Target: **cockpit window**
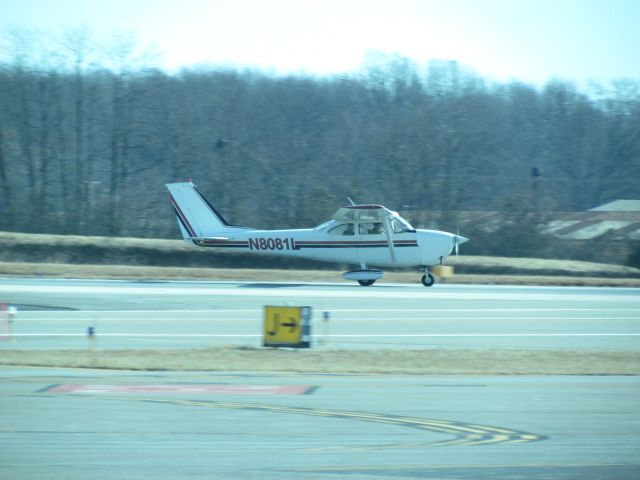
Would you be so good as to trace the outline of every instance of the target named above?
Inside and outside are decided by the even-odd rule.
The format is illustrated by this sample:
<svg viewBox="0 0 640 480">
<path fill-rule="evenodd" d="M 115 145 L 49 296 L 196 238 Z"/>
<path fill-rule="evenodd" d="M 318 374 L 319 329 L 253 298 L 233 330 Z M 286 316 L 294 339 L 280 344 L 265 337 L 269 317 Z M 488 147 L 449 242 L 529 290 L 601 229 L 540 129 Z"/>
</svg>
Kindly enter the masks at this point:
<svg viewBox="0 0 640 480">
<path fill-rule="evenodd" d="M 391 220 L 391 227 L 393 232 L 396 233 L 410 232 L 414 232 L 415 230 L 407 221 L 400 217 L 396 217 Z"/>
<path fill-rule="evenodd" d="M 354 235 L 354 224 L 350 223 L 346 223 L 348 224 L 341 224 L 329 230 L 328 233 L 334 235 Z"/>
<path fill-rule="evenodd" d="M 379 221 L 374 223 L 359 223 L 359 235 L 377 235 L 383 233 L 383 225 Z"/>
</svg>

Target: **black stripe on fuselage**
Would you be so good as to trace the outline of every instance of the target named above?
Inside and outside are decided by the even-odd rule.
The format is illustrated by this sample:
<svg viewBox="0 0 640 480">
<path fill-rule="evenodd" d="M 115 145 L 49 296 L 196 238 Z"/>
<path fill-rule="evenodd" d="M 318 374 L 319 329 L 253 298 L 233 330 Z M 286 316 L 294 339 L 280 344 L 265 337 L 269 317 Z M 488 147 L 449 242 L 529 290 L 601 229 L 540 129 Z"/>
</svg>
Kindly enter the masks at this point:
<svg viewBox="0 0 640 480">
<path fill-rule="evenodd" d="M 292 250 L 309 249 L 314 249 L 365 248 L 389 248 L 386 242 L 329 242 L 296 241 Z M 249 248 L 249 241 L 201 240 L 196 242 L 198 246 L 221 248 Z M 414 247 L 418 246 L 417 242 L 411 241 L 400 241 L 403 243 L 394 243 L 394 248 Z M 273 249 L 256 248 L 255 251 L 268 251 Z"/>
<path fill-rule="evenodd" d="M 338 248 L 388 248 L 388 244 L 384 243 L 384 244 L 326 244 L 301 244 L 296 241 L 296 245 L 299 249 L 312 248 L 316 249 L 329 248 L 333 249 Z M 394 244 L 394 248 L 414 247 L 418 247 L 417 243 L 412 244 Z"/>
</svg>

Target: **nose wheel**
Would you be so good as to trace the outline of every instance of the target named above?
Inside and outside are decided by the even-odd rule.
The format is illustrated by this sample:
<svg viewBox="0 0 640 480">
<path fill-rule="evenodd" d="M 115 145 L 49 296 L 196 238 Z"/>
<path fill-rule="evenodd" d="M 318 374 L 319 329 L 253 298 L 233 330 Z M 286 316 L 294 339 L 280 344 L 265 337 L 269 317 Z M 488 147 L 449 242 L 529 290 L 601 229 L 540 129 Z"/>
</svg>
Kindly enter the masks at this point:
<svg viewBox="0 0 640 480">
<path fill-rule="evenodd" d="M 426 287 L 430 287 L 434 285 L 435 281 L 435 279 L 433 275 L 427 272 L 423 275 L 421 280 L 423 285 Z"/>
</svg>

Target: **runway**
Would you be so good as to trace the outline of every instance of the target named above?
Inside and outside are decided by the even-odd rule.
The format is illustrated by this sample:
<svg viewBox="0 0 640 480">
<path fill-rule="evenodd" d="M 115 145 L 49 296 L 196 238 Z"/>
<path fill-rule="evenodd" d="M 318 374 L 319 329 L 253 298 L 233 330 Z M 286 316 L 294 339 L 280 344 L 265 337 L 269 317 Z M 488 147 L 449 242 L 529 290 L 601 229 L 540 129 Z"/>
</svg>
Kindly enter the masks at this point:
<svg viewBox="0 0 640 480">
<path fill-rule="evenodd" d="M 0 478 L 57 480 L 71 478 L 244 479 L 425 478 L 452 479 L 624 479 L 640 477 L 640 378 L 612 376 L 495 377 L 335 375 L 180 372 L 144 372 L 0 367 Z M 430 290 L 420 286 L 384 285 L 367 288 L 345 284 L 259 284 L 231 282 L 148 282 L 0 279 L 0 300 L 20 308 L 10 331 L 0 331 L 0 356 L 3 349 L 86 349 L 86 327 L 93 326 L 97 333 L 95 348 L 171 348 L 235 344 L 258 346 L 261 342 L 262 312 L 264 305 L 301 305 L 313 307 L 313 348 L 499 348 L 637 350 L 640 342 L 640 297 L 634 289 L 542 288 L 438 285 Z"/>
<path fill-rule="evenodd" d="M 640 295 L 638 289 L 437 285 L 430 289 L 415 285 L 382 285 L 365 288 L 349 284 L 296 284 L 284 283 L 262 284 L 234 282 L 149 282 L 0 279 L 0 302 L 17 305 L 19 312 L 12 326 L 13 342 L 0 342 L 0 348 L 42 349 L 85 348 L 87 327 L 95 328 L 97 348 L 188 348 L 227 344 L 259 346 L 262 340 L 263 309 L 265 305 L 311 306 L 313 312 L 312 333 L 314 346 L 329 345 L 334 348 L 550 348 L 616 350 L 638 350 L 640 346 Z"/>
</svg>

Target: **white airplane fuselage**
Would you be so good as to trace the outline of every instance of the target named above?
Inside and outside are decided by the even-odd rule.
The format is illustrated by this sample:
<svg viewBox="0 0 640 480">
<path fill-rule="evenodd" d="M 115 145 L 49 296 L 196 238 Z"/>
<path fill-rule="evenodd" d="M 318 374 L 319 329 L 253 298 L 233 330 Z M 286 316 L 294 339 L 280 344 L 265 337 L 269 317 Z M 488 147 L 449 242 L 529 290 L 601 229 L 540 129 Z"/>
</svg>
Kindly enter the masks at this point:
<svg viewBox="0 0 640 480">
<path fill-rule="evenodd" d="M 275 255 L 331 262 L 383 267 L 403 267 L 426 266 L 440 264 L 449 256 L 453 248 L 454 235 L 446 232 L 418 229 L 413 232 L 405 232 L 394 235 L 393 240 L 395 255 L 394 260 L 384 235 L 361 235 L 356 232 L 352 236 L 332 234 L 327 232 L 340 224 L 336 221 L 331 221 L 312 229 L 265 230 L 233 228 L 220 233 L 225 238 L 187 239 L 185 241 L 199 246 L 252 253 L 262 255 Z"/>
<path fill-rule="evenodd" d="M 184 242 L 203 247 L 245 252 L 260 255 L 275 255 L 329 262 L 359 265 L 360 269 L 344 273 L 345 278 L 356 280 L 363 285 L 370 285 L 382 276 L 383 272 L 369 267 L 421 267 L 425 272 L 422 282 L 426 286 L 431 286 L 435 280 L 427 270 L 428 266 L 442 264 L 458 245 L 468 240 L 463 237 L 442 231 L 415 229 L 396 213 L 380 205 L 352 205 L 340 208 L 329 221 L 311 229 L 263 230 L 230 225 L 201 194 L 191 182 L 167 184 L 167 186 Z"/>
</svg>

